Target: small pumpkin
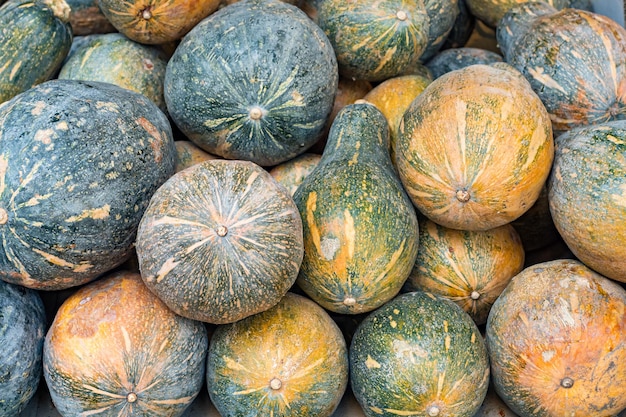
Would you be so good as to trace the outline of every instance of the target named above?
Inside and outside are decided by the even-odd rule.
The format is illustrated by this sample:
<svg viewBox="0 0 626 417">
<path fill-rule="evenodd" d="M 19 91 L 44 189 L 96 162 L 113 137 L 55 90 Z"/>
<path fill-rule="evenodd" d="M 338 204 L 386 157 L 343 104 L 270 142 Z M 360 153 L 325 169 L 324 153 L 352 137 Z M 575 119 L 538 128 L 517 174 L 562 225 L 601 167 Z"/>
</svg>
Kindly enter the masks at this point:
<svg viewBox="0 0 626 417">
<path fill-rule="evenodd" d="M 494 29 L 497 26 L 505 14 L 512 8 L 520 4 L 526 3 L 528 0 L 466 0 L 468 6 L 471 13 L 478 19 Z M 559 10 L 564 8 L 569 7 L 571 0 L 540 0 Z"/>
<path fill-rule="evenodd" d="M 172 176 L 154 194 L 140 223 L 137 235 L 136 248 L 141 274 L 147 286 L 175 312 L 185 317 L 215 324 L 230 323 L 266 310 L 278 303 L 295 281 L 303 256 L 302 222 L 298 211 L 287 189 L 274 180 L 268 172 L 254 163 L 247 161 L 214 159 L 196 164 Z"/>
<path fill-rule="evenodd" d="M 400 178 L 408 194 L 420 212 L 436 223 L 449 228 L 467 230 L 486 230 L 506 224 L 519 217 L 535 203 L 548 176 L 553 161 L 554 147 L 550 119 L 541 101 L 518 71 L 503 62 L 490 65 L 476 64 L 443 75 L 436 79 L 413 101 L 404 114 L 400 126 L 396 149 L 396 164 Z"/>
<path fill-rule="evenodd" d="M 348 350 L 342 333 L 324 309 L 309 299 L 292 293 L 287 293 L 278 304 L 266 311 L 233 323 L 218 326 L 211 339 L 207 362 L 207 385 L 211 400 L 222 416 L 310 416 L 329 417 L 337 408 L 348 384 Z"/>
<path fill-rule="evenodd" d="M 472 47 L 461 47 L 443 50 L 434 56 L 425 64 L 432 74 L 435 79 L 448 72 L 466 67 L 470 65 L 479 64 L 489 64 L 497 62 L 503 62 L 503 57 L 499 54 L 485 49 Z"/>
<path fill-rule="evenodd" d="M 613 281 L 594 272 L 578 261 L 561 259 L 533 265 L 525 269 L 513 278 L 491 308 L 486 327 L 486 339 L 490 360 L 495 391 L 513 411 L 523 417 L 558 415 L 581 416 L 614 416 L 626 407 L 626 290 Z"/>
<path fill-rule="evenodd" d="M 291 195 L 293 195 L 299 186 L 304 180 L 317 166 L 321 158 L 320 154 L 305 153 L 272 168 L 269 172 L 275 180 L 287 188 Z"/>
<path fill-rule="evenodd" d="M 145 287 L 139 274 L 120 270 L 83 287 L 70 296 L 59 308 L 46 336 L 43 357 L 45 379 L 55 408 L 64 416 L 101 414 L 106 415 L 128 415 L 181 416 L 203 387 L 208 340 L 207 331 L 202 323 L 181 317 L 172 312 Z"/>
<path fill-rule="evenodd" d="M 460 12 L 459 5 L 459 0 L 424 0 L 428 16 L 428 24 L 429 30 L 427 46 L 420 58 L 420 62 L 426 62 L 436 55 L 442 47 L 453 27 Z"/>
<path fill-rule="evenodd" d="M 349 350 L 351 387 L 366 416 L 394 417 L 399 415 L 414 416 L 472 417 L 477 412 L 487 392 L 490 372 L 488 356 L 484 340 L 472 319 L 459 306 L 448 300 L 420 291 L 401 294 L 370 314 L 358 327 Z"/>
</svg>

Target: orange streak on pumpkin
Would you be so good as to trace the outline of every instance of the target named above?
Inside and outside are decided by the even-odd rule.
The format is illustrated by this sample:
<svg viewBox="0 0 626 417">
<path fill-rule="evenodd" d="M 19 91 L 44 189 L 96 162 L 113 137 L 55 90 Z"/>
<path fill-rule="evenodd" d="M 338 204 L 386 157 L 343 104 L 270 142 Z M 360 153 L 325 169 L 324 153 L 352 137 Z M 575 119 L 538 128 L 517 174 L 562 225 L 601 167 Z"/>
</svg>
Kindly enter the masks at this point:
<svg viewBox="0 0 626 417">
<path fill-rule="evenodd" d="M 149 141 L 151 147 L 154 153 L 154 158 L 157 163 L 161 162 L 163 156 L 162 147 L 165 141 L 163 136 L 156 127 L 145 118 L 143 117 L 139 117 L 136 122 L 144 129 L 150 134 L 151 138 Z"/>
</svg>

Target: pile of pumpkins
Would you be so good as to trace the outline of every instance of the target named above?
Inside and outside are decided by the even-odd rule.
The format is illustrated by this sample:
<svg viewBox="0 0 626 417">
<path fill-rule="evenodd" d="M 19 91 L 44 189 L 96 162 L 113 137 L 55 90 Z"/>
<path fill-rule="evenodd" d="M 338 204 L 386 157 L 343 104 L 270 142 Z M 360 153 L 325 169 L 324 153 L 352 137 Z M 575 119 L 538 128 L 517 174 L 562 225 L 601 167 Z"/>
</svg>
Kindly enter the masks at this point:
<svg viewBox="0 0 626 417">
<path fill-rule="evenodd" d="M 496 415 L 615 417 L 626 410 L 626 97 L 626 29 L 581 1 L 409 0 L 244 0 L 238 1 L 0 0 L 0 131 L 0 416 L 19 416 L 41 384 L 62 416 L 182 416 L 204 388 L 221 416 L 332 416 L 347 392 L 353 394 L 364 416 L 484 417 Z M 491 29 L 498 43 L 492 51 L 466 45 L 477 22 Z M 50 294 L 64 295 L 52 309 L 42 301 Z"/>
</svg>

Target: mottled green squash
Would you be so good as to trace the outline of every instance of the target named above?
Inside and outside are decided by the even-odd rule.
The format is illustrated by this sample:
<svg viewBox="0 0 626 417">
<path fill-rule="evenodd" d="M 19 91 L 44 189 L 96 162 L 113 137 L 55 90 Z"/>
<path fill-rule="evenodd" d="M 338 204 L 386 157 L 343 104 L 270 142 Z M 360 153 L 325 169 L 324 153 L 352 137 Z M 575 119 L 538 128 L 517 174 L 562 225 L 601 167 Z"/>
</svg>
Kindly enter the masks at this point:
<svg viewBox="0 0 626 417">
<path fill-rule="evenodd" d="M 147 286 L 174 311 L 185 317 L 216 324 L 230 323 L 266 310 L 277 304 L 295 282 L 303 255 L 302 220 L 289 192 L 261 167 L 249 161 L 215 159 L 199 163 L 177 173 L 155 192 L 139 226 L 136 247 L 141 274 Z"/>
<path fill-rule="evenodd" d="M 420 58 L 421 63 L 426 62 L 436 54 L 442 47 L 453 27 L 460 12 L 458 4 L 459 0 L 424 0 L 428 16 L 428 24 L 429 30 L 427 46 Z"/>
<path fill-rule="evenodd" d="M 68 22 L 70 9 L 64 0 L 10 0 L 0 7 L 0 103 L 8 100 L 18 94 L 53 77 L 61 66 L 63 60 L 69 51 L 72 41 L 72 29 Z"/>
<path fill-rule="evenodd" d="M 303 153 L 319 139 L 332 108 L 338 80 L 337 64 L 332 47 L 324 33 L 303 11 L 292 5 L 276 0 L 244 0 L 220 9 L 194 27 L 185 37 L 168 62 L 165 80 L 165 97 L 169 113 L 182 132 L 193 142 L 208 152 L 229 159 L 249 160 L 263 166 L 273 166 Z"/>
<path fill-rule="evenodd" d="M 430 70 L 435 79 L 446 73 L 472 65 L 477 64 L 489 64 L 497 62 L 503 62 L 503 57 L 499 54 L 485 49 L 470 47 L 462 47 L 443 50 L 434 56 L 430 60 L 425 63 L 426 67 Z"/>
<path fill-rule="evenodd" d="M 512 8 L 520 4 L 526 3 L 529 0 L 466 0 L 468 6 L 470 11 L 475 17 L 494 29 L 506 13 Z M 557 9 L 562 9 L 569 6 L 571 0 L 541 0 L 541 2 L 546 3 Z"/>
<path fill-rule="evenodd" d="M 351 387 L 366 416 L 371 417 L 421 416 L 428 417 L 472 417 L 479 409 L 488 389 L 490 371 L 486 346 L 478 328 L 469 315 L 451 301 L 420 291 L 400 295 L 372 313 L 360 324 L 352 340 L 349 351 Z"/>
<path fill-rule="evenodd" d="M 0 279 L 37 289 L 56 290 L 83 284 L 118 266 L 131 256 L 139 222 L 152 194 L 174 171 L 175 150 L 169 121 L 154 103 L 141 94 L 107 83 L 54 79 L 38 85 L 0 105 L 0 233 L 2 244 L 0 251 Z"/>
<path fill-rule="evenodd" d="M 457 48 L 464 47 L 472 34 L 473 31 L 476 24 L 476 17 L 470 13 L 467 4 L 467 0 L 458 0 L 458 4 L 459 12 L 447 37 L 442 46 L 442 50 L 453 48 Z"/>
<path fill-rule="evenodd" d="M 348 384 L 348 350 L 342 333 L 324 309 L 309 299 L 292 293 L 287 293 L 277 305 L 266 311 L 231 324 L 218 326 L 211 339 L 207 362 L 207 385 L 211 399 L 222 417 L 249 416 L 302 417 L 308 416 L 329 417 L 338 406 Z"/>
<path fill-rule="evenodd" d="M 548 193 L 549 207 L 555 226 L 574 255 L 589 267 L 605 276 L 626 283 L 626 247 L 621 243 L 626 241 L 626 199 L 626 121 L 614 121 L 571 130 L 557 137 L 555 159 L 552 173 L 548 181 Z"/>
<path fill-rule="evenodd" d="M 447 298 L 456 303 L 467 312 L 478 325 L 485 324 L 491 306 L 512 278 L 524 268 L 525 251 L 518 233 L 509 223 L 486 231 L 464 231 L 446 228 L 424 218 L 420 218 L 420 238 L 418 254 L 415 265 L 405 285 L 405 291 L 425 291 Z"/>
<path fill-rule="evenodd" d="M 44 339 L 47 324 L 43 301 L 37 291 L 20 286 L 0 281 L 0 347 L 0 412 L 0 416 L 13 417 L 19 416 L 29 402 L 33 398 L 41 380 L 42 372 L 42 355 Z"/>
<path fill-rule="evenodd" d="M 613 417 L 626 407 L 626 290 L 613 281 L 594 272 L 576 260 L 555 260 L 534 265 L 525 269 L 513 278 L 492 307 L 486 326 L 486 339 L 491 365 L 493 384 L 496 392 L 513 411 L 522 417 L 567 416 L 578 417 Z"/>
<path fill-rule="evenodd" d="M 322 0 L 319 5 L 317 22 L 327 35 L 336 53 L 340 74 L 345 77 L 370 81 L 380 81 L 404 73 L 416 63 L 429 44 L 430 18 L 425 0 L 385 0 L 373 2 L 357 1 L 349 2 L 341 0 Z"/>
<path fill-rule="evenodd" d="M 109 33 L 116 31 L 115 27 L 107 19 L 98 6 L 98 0 L 66 0 L 70 9 L 69 20 L 74 36 L 83 36 L 92 34 Z"/>
<path fill-rule="evenodd" d="M 505 60 L 520 71 L 529 81 L 533 89 L 541 99 L 549 113 L 556 134 L 579 126 L 626 118 L 626 65 L 626 29 L 610 18 L 583 10 L 568 8 L 551 13 L 540 14 L 525 24 L 509 26 L 505 15 L 496 33 L 511 33 L 512 39 L 507 41 L 507 49 L 502 49 Z"/>
<path fill-rule="evenodd" d="M 414 209 L 394 171 L 388 152 L 389 130 L 385 116 L 373 105 L 366 103 L 346 105 L 336 117 L 330 132 L 327 145 L 318 166 L 304 179 L 293 196 L 303 221 L 304 257 L 297 281 L 298 286 L 314 300 L 330 311 L 347 314 L 353 314 L 371 311 L 393 298 L 400 290 L 408 276 L 415 261 L 418 243 L 418 224 Z"/>
<path fill-rule="evenodd" d="M 109 33 L 107 34 L 97 34 L 90 37 L 88 43 L 76 48 L 62 66 L 58 75 L 59 79 L 87 80 L 111 83 L 130 90 L 143 94 L 155 103 L 164 113 L 166 109 L 163 93 L 163 86 L 167 61 L 161 51 L 157 47 L 140 44 L 119 33 Z"/>
<path fill-rule="evenodd" d="M 55 408 L 62 416 L 86 416 L 90 415 L 175 417 L 181 415 L 199 393 L 203 385 L 208 344 L 207 330 L 202 323 L 184 318 L 174 313 L 146 288 L 138 273 L 121 271 L 106 276 L 77 290 L 59 308 L 45 338 L 43 362 L 45 379 Z"/>
<path fill-rule="evenodd" d="M 272 168 L 269 172 L 275 180 L 287 188 L 292 196 L 303 181 L 315 168 L 319 163 L 321 156 L 320 154 L 305 153 Z"/>
</svg>

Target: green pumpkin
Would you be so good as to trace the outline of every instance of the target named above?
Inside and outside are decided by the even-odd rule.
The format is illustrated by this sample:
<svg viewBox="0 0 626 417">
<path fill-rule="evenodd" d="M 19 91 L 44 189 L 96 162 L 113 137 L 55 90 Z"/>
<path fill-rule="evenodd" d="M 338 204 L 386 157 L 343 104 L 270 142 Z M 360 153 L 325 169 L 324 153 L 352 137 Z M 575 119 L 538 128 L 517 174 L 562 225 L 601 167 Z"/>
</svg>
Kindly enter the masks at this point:
<svg viewBox="0 0 626 417">
<path fill-rule="evenodd" d="M 26 90 L 51 78 L 55 75 L 69 51 L 72 41 L 72 29 L 68 22 L 70 9 L 64 0 L 10 0 L 0 7 L 0 102 L 1 103 Z"/>
<path fill-rule="evenodd" d="M 441 49 L 453 27 L 460 12 L 459 0 L 425 0 L 425 4 L 429 21 L 429 26 L 428 43 L 426 48 L 420 57 L 421 63 L 426 62 L 435 55 Z"/>
<path fill-rule="evenodd" d="M 339 313 L 354 314 L 373 310 L 391 299 L 398 293 L 409 274 L 417 256 L 418 238 L 418 224 L 414 209 L 394 171 L 389 155 L 389 128 L 385 116 L 374 106 L 368 103 L 346 105 L 335 118 L 323 155 L 317 166 L 298 187 L 293 197 L 302 216 L 305 254 L 296 283 L 304 292 L 328 310 Z"/>
<path fill-rule="evenodd" d="M 165 80 L 165 98 L 169 113 L 176 124 L 189 139 L 208 152 L 229 159 L 248 160 L 262 166 L 276 165 L 303 153 L 319 139 L 332 108 L 338 81 L 337 65 L 333 49 L 323 32 L 303 11 L 292 5 L 276 0 L 244 0 L 218 10 L 193 28 L 185 37 L 168 62 Z"/>
<path fill-rule="evenodd" d="M 446 73 L 476 64 L 483 64 L 487 65 L 492 63 L 503 62 L 503 57 L 499 54 L 495 52 L 480 48 L 472 47 L 460 47 L 443 50 L 432 57 L 425 65 L 431 71 L 433 78 L 437 78 Z"/>
</svg>

